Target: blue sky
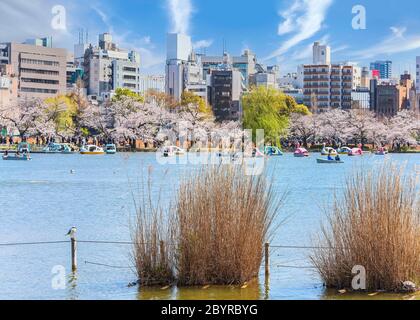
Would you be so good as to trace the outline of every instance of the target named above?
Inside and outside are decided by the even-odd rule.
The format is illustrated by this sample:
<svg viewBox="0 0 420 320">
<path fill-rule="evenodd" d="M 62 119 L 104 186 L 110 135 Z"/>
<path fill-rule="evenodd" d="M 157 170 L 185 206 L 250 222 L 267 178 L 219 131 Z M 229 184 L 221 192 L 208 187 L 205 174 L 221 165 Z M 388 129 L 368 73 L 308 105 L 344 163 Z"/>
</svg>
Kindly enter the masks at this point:
<svg viewBox="0 0 420 320">
<path fill-rule="evenodd" d="M 310 45 L 317 40 L 330 45 L 333 51 L 333 61 L 352 61 L 364 66 L 377 59 L 390 59 L 394 61 L 394 73 L 401 73 L 406 69 L 414 73 L 415 57 L 420 54 L 420 20 L 418 16 L 420 5 L 418 0 L 395 1 L 379 0 L 179 0 L 101 0 L 85 1 L 79 0 L 0 0 L 0 20 L 5 27 L 0 29 L 0 42 L 13 40 L 20 41 L 37 36 L 54 36 L 54 45 L 71 49 L 76 41 L 79 28 L 89 29 L 91 42 L 96 42 L 98 33 L 108 31 L 113 33 L 116 41 L 121 47 L 139 50 L 142 56 L 144 73 L 163 73 L 165 56 L 165 38 L 167 32 L 180 31 L 191 35 L 198 51 L 210 54 L 221 54 L 224 40 L 230 53 L 236 55 L 248 48 L 256 53 L 259 60 L 267 64 L 279 64 L 283 73 L 294 71 L 297 65 L 311 62 Z M 51 8 L 58 4 L 63 5 L 66 10 L 66 30 L 52 30 L 51 25 L 52 14 Z M 366 8 L 367 30 L 353 30 L 352 25 L 352 8 L 356 5 L 362 5 Z"/>
</svg>

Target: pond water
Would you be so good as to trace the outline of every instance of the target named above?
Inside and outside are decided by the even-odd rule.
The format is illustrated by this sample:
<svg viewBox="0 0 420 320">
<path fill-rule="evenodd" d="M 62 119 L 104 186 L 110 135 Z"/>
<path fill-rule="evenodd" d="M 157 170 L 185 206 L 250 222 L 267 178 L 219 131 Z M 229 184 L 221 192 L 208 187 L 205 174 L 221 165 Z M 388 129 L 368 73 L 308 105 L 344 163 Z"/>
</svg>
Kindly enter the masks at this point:
<svg viewBox="0 0 420 320">
<path fill-rule="evenodd" d="M 129 221 L 134 212 L 133 198 L 139 199 L 141 180 L 151 171 L 156 192 L 161 187 L 164 199 L 170 199 L 175 191 L 180 177 L 185 176 L 194 166 L 187 164 L 159 165 L 155 153 L 139 153 L 108 156 L 54 155 L 34 154 L 31 162 L 11 161 L 0 161 L 0 244 L 69 240 L 64 236 L 71 226 L 76 226 L 78 240 L 130 241 Z M 70 247 L 69 242 L 39 245 L 0 246 L 0 299 L 265 299 L 299 299 L 406 298 L 401 296 L 338 296 L 333 292 L 327 292 L 315 270 L 311 268 L 307 249 L 289 249 L 273 248 L 271 252 L 271 275 L 269 283 L 265 283 L 263 269 L 258 283 L 252 283 L 246 288 L 232 287 L 145 289 L 127 286 L 137 279 L 131 267 L 130 245 L 116 244 L 78 243 L 78 270 L 76 275 L 71 274 Z M 281 196 L 287 189 L 288 195 L 280 216 L 287 219 L 276 232 L 272 241 L 272 245 L 295 246 L 310 246 L 324 219 L 324 209 L 332 200 L 333 193 L 342 191 L 344 180 L 356 167 L 363 166 L 366 171 L 373 170 L 387 159 L 406 164 L 407 171 L 413 172 L 420 163 L 420 155 L 389 155 L 384 158 L 371 155 L 358 158 L 344 157 L 345 163 L 341 165 L 322 165 L 315 162 L 317 155 L 303 159 L 294 158 L 290 153 L 282 157 L 267 160 L 277 195 Z M 63 266 L 67 269 L 65 289 L 53 289 L 52 282 L 56 279 L 52 271 L 55 266 Z"/>
</svg>

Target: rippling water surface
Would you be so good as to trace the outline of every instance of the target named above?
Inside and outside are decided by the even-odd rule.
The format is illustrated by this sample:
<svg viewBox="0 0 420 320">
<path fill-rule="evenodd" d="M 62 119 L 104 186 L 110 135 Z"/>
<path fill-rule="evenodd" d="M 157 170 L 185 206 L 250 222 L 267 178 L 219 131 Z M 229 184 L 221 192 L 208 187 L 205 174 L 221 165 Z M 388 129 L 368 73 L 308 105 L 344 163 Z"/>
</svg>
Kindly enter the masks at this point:
<svg viewBox="0 0 420 320">
<path fill-rule="evenodd" d="M 65 234 L 71 226 L 77 226 L 79 240 L 130 241 L 129 226 L 130 217 L 134 212 L 133 197 L 139 199 L 142 178 L 150 172 L 153 178 L 155 195 L 161 187 L 163 198 L 167 201 L 172 197 L 180 177 L 184 176 L 195 167 L 189 164 L 160 165 L 154 153 L 140 153 L 109 156 L 53 155 L 33 155 L 33 161 L 28 162 L 0 161 L 0 243 L 66 240 Z M 70 269 L 70 247 L 68 243 L 38 246 L 0 246 L 0 299 L 314 299 L 343 299 L 325 291 L 317 274 L 310 266 L 308 258 L 309 251 L 304 249 L 272 249 L 271 276 L 269 283 L 264 283 L 263 271 L 259 283 L 252 283 L 245 289 L 230 287 L 199 288 L 158 290 L 129 288 L 128 284 L 137 279 L 131 268 L 130 245 L 79 243 L 78 248 L 79 269 L 77 275 L 67 274 L 67 285 L 65 290 L 52 289 L 52 268 L 58 264 Z M 288 196 L 280 218 L 287 218 L 275 234 L 273 244 L 295 246 L 306 246 L 312 244 L 311 240 L 316 234 L 324 217 L 323 209 L 331 203 L 333 194 L 342 190 L 345 177 L 351 174 L 355 167 L 363 167 L 365 171 L 373 170 L 384 161 L 384 157 L 368 156 L 357 158 L 344 157 L 345 165 L 320 165 L 315 162 L 317 154 L 307 159 L 297 159 L 288 154 L 283 157 L 269 159 L 267 163 L 278 197 L 288 190 Z M 406 164 L 407 170 L 413 172 L 416 165 L 420 165 L 420 155 L 388 155 L 387 159 Z M 403 298 L 399 296 L 388 296 L 392 298 Z"/>
</svg>

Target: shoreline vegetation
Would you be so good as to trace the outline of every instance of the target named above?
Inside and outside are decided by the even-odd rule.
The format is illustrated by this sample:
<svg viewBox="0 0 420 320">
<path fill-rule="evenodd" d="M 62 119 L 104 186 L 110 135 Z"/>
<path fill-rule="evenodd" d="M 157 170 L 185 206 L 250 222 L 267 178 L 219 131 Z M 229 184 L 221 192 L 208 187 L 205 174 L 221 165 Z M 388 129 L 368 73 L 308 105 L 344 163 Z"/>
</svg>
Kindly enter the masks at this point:
<svg viewBox="0 0 420 320">
<path fill-rule="evenodd" d="M 275 146 L 286 150 L 300 145 L 307 149 L 324 143 L 332 147 L 351 145 L 371 146 L 373 150 L 384 147 L 392 151 L 405 151 L 419 145 L 420 137 L 419 114 L 404 110 L 389 118 L 363 109 L 353 109 L 349 110 L 308 108 L 304 105 L 300 105 L 291 97 L 274 89 L 260 87 L 251 89 L 242 99 L 243 109 L 243 119 L 230 119 L 216 118 L 211 108 L 203 99 L 191 92 L 184 92 L 179 102 L 163 93 L 151 91 L 141 95 L 135 94 L 129 90 L 119 89 L 114 97 L 101 106 L 91 103 L 83 93 L 84 82 L 79 81 L 74 92 L 66 96 L 60 96 L 44 100 L 20 100 L 16 104 L 0 110 L 0 143 L 11 145 L 19 140 L 28 142 L 35 145 L 45 145 L 52 142 L 69 144 L 78 148 L 85 144 L 103 145 L 112 143 L 127 150 L 137 150 L 145 148 L 159 148 L 166 145 L 175 145 L 178 141 L 180 147 L 187 149 L 199 145 L 210 144 L 213 148 L 222 145 L 228 147 L 243 139 L 245 129 L 253 130 L 253 141 L 256 142 L 255 130 L 264 130 L 265 144 Z"/>
<path fill-rule="evenodd" d="M 403 167 L 399 167 L 391 163 L 385 163 L 377 171 L 366 174 L 360 169 L 356 170 L 353 176 L 348 179 L 345 188 L 341 197 L 335 197 L 333 207 L 326 209 L 327 222 L 323 225 L 316 244 L 317 249 L 313 250 L 310 258 L 327 287 L 345 292 L 353 290 L 352 281 L 356 275 L 352 273 L 354 266 L 362 266 L 366 271 L 366 292 L 377 292 L 400 293 L 415 292 L 420 289 L 416 286 L 420 280 L 420 212 L 418 192 L 418 187 L 414 177 L 406 173 Z"/>
<path fill-rule="evenodd" d="M 273 190 L 265 175 L 255 176 L 245 176 L 243 166 L 220 165 L 204 167 L 184 178 L 173 203 L 166 209 L 157 201 L 143 195 L 142 206 L 138 207 L 136 219 L 132 233 L 134 243 L 133 254 L 139 285 L 145 287 L 149 286 L 176 285 L 183 287 L 214 285 L 242 285 L 258 278 L 263 258 L 264 244 L 268 242 L 275 228 L 275 221 L 285 197 L 274 198 Z M 147 193 L 150 194 L 151 186 L 149 181 Z"/>
</svg>

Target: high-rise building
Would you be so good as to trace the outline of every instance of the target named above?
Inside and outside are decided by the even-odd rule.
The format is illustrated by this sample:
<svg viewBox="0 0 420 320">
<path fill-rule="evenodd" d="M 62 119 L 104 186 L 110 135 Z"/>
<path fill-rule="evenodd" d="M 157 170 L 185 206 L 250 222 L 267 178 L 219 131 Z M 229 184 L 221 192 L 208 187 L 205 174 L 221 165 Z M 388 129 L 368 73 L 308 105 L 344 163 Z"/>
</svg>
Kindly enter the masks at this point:
<svg viewBox="0 0 420 320">
<path fill-rule="evenodd" d="M 243 76 L 241 72 L 228 66 L 225 66 L 218 69 L 212 69 L 210 74 L 209 99 L 213 109 L 213 112 L 217 121 L 227 121 L 231 120 L 236 121 L 241 119 L 242 115 L 241 99 L 243 91 Z"/>
<path fill-rule="evenodd" d="M 203 73 L 203 68 L 201 58 L 201 56 L 196 55 L 192 47 L 191 39 L 189 36 L 181 34 L 168 34 L 167 43 L 166 81 L 166 93 L 178 101 L 180 100 L 183 92 L 186 91 L 192 92 L 201 97 L 207 102 L 208 95 L 207 90 L 207 83 L 206 78 Z"/>
<path fill-rule="evenodd" d="M 353 86 L 353 66 L 349 66 L 338 64 L 332 65 L 304 65 L 304 100 L 305 104 L 315 111 L 322 111 L 331 107 L 334 108 L 351 109 L 351 97 Z"/>
<path fill-rule="evenodd" d="M 375 61 L 370 64 L 370 70 L 378 70 L 379 72 L 380 79 L 391 79 L 392 77 L 392 61 Z"/>
<path fill-rule="evenodd" d="M 75 59 L 77 61 L 83 61 L 84 77 L 85 84 L 89 95 L 94 95 L 100 98 L 109 96 L 114 91 L 119 88 L 126 88 L 136 93 L 140 93 L 140 55 L 134 51 L 129 51 L 119 48 L 116 44 L 112 42 L 112 35 L 106 33 L 100 35 L 98 46 L 92 46 L 91 44 L 85 52 L 83 59 L 80 56 L 84 45 L 80 45 L 80 52 L 76 55 L 80 57 Z"/>
<path fill-rule="evenodd" d="M 13 71 L 17 78 L 18 86 L 18 97 L 37 98 L 43 99 L 66 93 L 66 82 L 67 50 L 63 49 L 51 48 L 48 41 L 39 41 L 35 40 L 32 42 L 28 41 L 26 42 L 35 44 L 20 44 L 12 42 L 8 43 L 0 44 L 0 64 L 7 64 L 12 65 Z"/>
<path fill-rule="evenodd" d="M 320 43 L 319 42 L 315 42 L 313 46 L 313 64 L 316 65 L 327 65 L 331 64 L 331 49 L 329 46 L 325 45 L 320 45 Z"/>
</svg>

